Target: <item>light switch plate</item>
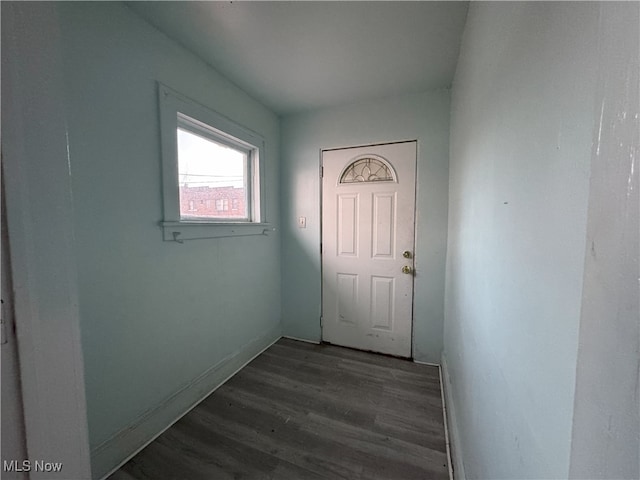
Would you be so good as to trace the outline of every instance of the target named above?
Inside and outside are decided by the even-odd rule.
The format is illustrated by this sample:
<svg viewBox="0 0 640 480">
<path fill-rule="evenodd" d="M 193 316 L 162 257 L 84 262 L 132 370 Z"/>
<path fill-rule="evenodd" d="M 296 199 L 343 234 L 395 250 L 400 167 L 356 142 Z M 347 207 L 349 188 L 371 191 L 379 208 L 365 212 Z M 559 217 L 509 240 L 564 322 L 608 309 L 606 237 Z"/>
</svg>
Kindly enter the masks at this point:
<svg viewBox="0 0 640 480">
<path fill-rule="evenodd" d="M 302 216 L 301 215 L 298 219 L 298 227 L 301 228 L 306 228 L 306 217 Z"/>
</svg>

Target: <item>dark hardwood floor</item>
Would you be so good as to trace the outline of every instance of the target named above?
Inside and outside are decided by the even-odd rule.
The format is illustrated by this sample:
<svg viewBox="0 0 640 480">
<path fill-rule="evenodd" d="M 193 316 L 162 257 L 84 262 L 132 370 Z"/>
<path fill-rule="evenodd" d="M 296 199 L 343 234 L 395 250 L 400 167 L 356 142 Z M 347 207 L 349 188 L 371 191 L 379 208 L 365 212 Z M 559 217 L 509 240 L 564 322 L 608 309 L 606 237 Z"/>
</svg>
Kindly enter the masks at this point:
<svg viewBox="0 0 640 480">
<path fill-rule="evenodd" d="M 151 480 L 284 479 L 448 479 L 443 418 L 438 369 L 394 358 L 327 345 L 315 345 L 282 338 L 254 360 L 111 476 L 109 480 Z"/>
</svg>

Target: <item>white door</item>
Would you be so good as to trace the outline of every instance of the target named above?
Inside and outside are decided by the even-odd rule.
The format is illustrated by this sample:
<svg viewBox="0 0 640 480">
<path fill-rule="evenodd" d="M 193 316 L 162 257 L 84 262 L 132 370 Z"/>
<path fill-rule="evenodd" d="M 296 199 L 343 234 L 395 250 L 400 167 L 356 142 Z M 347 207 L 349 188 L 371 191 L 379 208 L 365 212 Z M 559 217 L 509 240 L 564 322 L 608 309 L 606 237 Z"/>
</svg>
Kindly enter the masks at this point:
<svg viewBox="0 0 640 480">
<path fill-rule="evenodd" d="M 323 168 L 322 233 L 322 273 L 323 279 L 322 324 L 323 340 L 329 343 L 404 357 L 411 357 L 415 201 L 416 141 L 399 143 L 324 151 L 322 157 Z"/>
</svg>

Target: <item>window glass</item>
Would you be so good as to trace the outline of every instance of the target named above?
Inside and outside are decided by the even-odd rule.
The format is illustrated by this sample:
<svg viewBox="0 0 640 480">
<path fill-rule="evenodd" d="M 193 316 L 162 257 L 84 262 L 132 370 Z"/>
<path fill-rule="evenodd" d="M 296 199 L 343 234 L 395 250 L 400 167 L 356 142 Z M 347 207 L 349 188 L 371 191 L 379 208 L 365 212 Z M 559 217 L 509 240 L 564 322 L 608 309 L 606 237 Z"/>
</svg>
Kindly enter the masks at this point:
<svg viewBox="0 0 640 480">
<path fill-rule="evenodd" d="M 248 157 L 247 153 L 179 127 L 177 131 L 178 139 L 178 175 L 181 218 L 221 218 L 248 219 L 248 213 L 245 207 L 247 203 L 247 180 L 246 175 Z M 228 209 L 229 200 L 235 200 L 239 208 L 232 210 Z M 198 210 L 194 212 L 194 203 Z M 212 200 L 215 205 L 213 209 Z"/>
</svg>

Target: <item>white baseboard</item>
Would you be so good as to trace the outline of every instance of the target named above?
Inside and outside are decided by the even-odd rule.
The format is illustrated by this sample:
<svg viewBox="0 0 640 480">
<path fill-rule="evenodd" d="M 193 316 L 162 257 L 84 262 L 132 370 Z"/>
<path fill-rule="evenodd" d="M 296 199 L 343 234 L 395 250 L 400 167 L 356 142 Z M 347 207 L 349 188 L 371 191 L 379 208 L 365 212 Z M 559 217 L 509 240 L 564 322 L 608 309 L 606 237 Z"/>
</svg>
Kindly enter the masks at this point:
<svg viewBox="0 0 640 480">
<path fill-rule="evenodd" d="M 443 380 L 442 367 L 438 365 L 439 379 L 440 381 L 441 399 L 443 410 L 444 429 L 445 433 L 445 439 L 447 462 L 449 476 L 449 480 L 454 480 L 453 473 L 453 469 L 451 452 L 450 439 L 448 425 L 448 419 Z"/>
<path fill-rule="evenodd" d="M 157 405 L 146 412 L 108 439 L 91 450 L 92 477 L 104 479 L 123 465 L 159 436 L 203 400 L 251 361 L 281 338 L 281 332 L 279 327 L 264 335 L 255 339 L 238 351 L 226 357 Z"/>
<path fill-rule="evenodd" d="M 431 362 L 426 362 L 413 359 L 412 362 L 418 364 L 423 365 L 436 367 L 440 367 L 440 364 L 435 363 Z"/>
<path fill-rule="evenodd" d="M 449 438 L 450 453 L 453 466 L 453 480 L 466 480 L 463 461 L 462 460 L 463 457 L 457 420 L 455 410 L 455 406 L 452 395 L 452 387 L 447 366 L 446 358 L 443 354 L 441 365 L 441 383 L 444 390 L 445 416 L 445 421 L 447 425 L 447 431 Z"/>
<path fill-rule="evenodd" d="M 319 341 L 315 341 L 301 338 L 285 335 L 283 335 L 282 338 L 285 338 L 298 341 L 319 345 L 320 343 Z"/>
</svg>

